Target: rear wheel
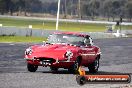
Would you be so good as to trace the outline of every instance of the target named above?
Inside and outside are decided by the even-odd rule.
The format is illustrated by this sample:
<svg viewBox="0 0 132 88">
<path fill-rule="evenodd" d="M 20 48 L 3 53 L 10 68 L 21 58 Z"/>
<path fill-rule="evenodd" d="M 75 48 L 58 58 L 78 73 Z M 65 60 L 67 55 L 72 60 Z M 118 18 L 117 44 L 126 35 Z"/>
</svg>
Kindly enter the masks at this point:
<svg viewBox="0 0 132 88">
<path fill-rule="evenodd" d="M 58 70 L 58 68 L 54 67 L 50 67 L 51 71 L 53 72 L 57 72 Z"/>
<path fill-rule="evenodd" d="M 88 68 L 90 73 L 94 73 L 98 72 L 99 64 L 99 58 L 97 58 L 94 62 L 89 65 Z"/>
<path fill-rule="evenodd" d="M 78 70 L 81 63 L 81 59 L 77 58 L 77 59 L 71 67 L 71 68 L 68 69 L 69 72 L 74 73 L 78 73 Z"/>
<path fill-rule="evenodd" d="M 28 71 L 33 72 L 35 72 L 38 68 L 39 67 L 28 63 L 27 66 Z"/>
</svg>

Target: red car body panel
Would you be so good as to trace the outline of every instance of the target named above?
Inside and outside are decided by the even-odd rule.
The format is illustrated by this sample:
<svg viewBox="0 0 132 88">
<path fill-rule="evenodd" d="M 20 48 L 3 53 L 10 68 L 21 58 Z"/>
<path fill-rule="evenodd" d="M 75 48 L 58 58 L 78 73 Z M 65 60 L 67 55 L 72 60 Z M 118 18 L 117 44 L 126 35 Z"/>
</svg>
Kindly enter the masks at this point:
<svg viewBox="0 0 132 88">
<path fill-rule="evenodd" d="M 77 58 L 77 57 L 81 57 L 82 58 L 81 65 L 86 66 L 86 67 L 95 60 L 98 55 L 100 55 L 101 51 L 100 53 L 100 48 L 96 46 L 93 45 L 89 46 L 78 46 L 67 44 L 47 44 L 43 45 L 37 45 L 31 46 L 32 49 L 32 53 L 28 55 L 25 55 L 25 59 L 27 60 L 27 64 L 28 63 L 39 66 L 50 66 L 60 68 L 70 68 L 74 63 Z M 87 35 L 78 33 L 67 32 L 64 32 L 62 33 L 54 33 L 57 34 L 68 34 L 80 36 L 84 37 L 89 35 Z M 67 57 L 65 57 L 65 53 L 69 50 L 73 53 L 73 55 L 70 59 L 69 61 Z M 50 60 L 51 61 L 50 65 L 48 62 L 48 64 L 41 62 L 44 60 L 46 61 Z"/>
</svg>

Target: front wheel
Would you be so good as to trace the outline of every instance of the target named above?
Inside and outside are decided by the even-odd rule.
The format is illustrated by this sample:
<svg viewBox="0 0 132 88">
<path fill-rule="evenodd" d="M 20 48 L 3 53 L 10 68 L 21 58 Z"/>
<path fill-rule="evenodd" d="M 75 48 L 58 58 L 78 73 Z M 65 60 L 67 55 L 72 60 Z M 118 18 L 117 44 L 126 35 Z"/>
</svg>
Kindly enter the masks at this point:
<svg viewBox="0 0 132 88">
<path fill-rule="evenodd" d="M 74 63 L 71 68 L 68 69 L 69 72 L 74 73 L 78 73 L 78 70 L 81 63 L 81 59 L 77 58 L 77 59 Z"/>
<path fill-rule="evenodd" d="M 97 58 L 94 62 L 89 65 L 88 68 L 90 73 L 97 73 L 98 72 L 99 64 L 99 59 Z"/>
<path fill-rule="evenodd" d="M 35 72 L 38 68 L 39 67 L 28 63 L 27 66 L 28 71 L 33 72 Z"/>
</svg>

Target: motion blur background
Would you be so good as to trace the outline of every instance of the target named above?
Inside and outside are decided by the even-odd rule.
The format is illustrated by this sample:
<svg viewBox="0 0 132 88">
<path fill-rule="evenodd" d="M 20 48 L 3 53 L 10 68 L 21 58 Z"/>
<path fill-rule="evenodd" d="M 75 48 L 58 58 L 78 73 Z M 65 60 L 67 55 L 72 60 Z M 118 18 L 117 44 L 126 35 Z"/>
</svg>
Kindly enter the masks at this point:
<svg viewBox="0 0 132 88">
<path fill-rule="evenodd" d="M 132 14 L 132 0 L 61 0 L 60 11 L 60 18 L 75 18 L 93 20 L 101 20 L 116 21 L 120 19 L 120 17 L 122 17 L 124 22 L 125 21 L 131 22 Z M 5 15 L 9 14 L 7 15 L 24 16 L 28 16 L 45 17 L 56 17 L 57 9 L 58 8 L 57 6 L 58 0 L 0 0 L 0 14 Z"/>
</svg>

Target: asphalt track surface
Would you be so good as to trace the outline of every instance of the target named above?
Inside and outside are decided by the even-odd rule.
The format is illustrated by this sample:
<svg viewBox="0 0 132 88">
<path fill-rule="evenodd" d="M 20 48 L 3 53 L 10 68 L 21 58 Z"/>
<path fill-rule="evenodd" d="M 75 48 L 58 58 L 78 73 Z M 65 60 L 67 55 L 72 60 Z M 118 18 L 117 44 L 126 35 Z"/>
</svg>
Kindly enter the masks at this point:
<svg viewBox="0 0 132 88">
<path fill-rule="evenodd" d="M 128 86 L 132 85 L 132 82 L 128 84 L 108 84 L 86 84 L 82 86 L 78 85 L 76 82 L 76 76 L 77 75 L 68 73 L 67 70 L 61 69 L 60 68 L 58 73 L 52 73 L 48 67 L 39 67 L 39 69 L 34 73 L 28 72 L 26 68 L 26 63 L 24 59 L 23 60 L 24 54 L 24 50 L 32 44 L 22 43 L 14 43 L 16 44 L 10 43 L 0 43 L 0 88 L 120 88 L 126 88 L 123 86 Z M 102 57 L 100 61 L 100 66 L 99 71 L 97 74 L 121 74 L 127 73 L 131 75 L 132 77 L 132 38 L 121 38 L 119 39 L 102 39 L 94 40 L 94 43 L 99 46 L 100 46 L 102 53 Z"/>
</svg>

